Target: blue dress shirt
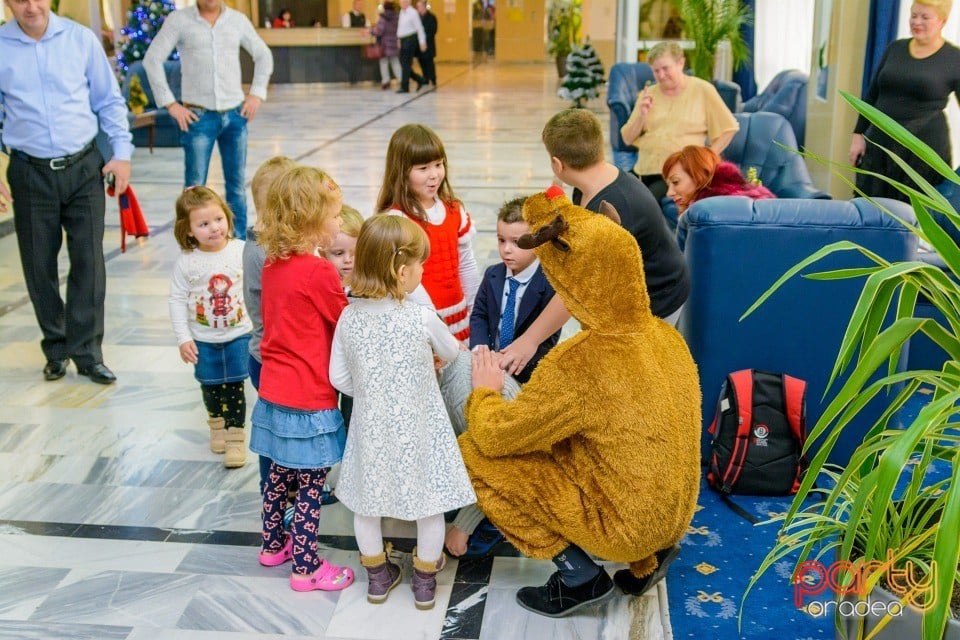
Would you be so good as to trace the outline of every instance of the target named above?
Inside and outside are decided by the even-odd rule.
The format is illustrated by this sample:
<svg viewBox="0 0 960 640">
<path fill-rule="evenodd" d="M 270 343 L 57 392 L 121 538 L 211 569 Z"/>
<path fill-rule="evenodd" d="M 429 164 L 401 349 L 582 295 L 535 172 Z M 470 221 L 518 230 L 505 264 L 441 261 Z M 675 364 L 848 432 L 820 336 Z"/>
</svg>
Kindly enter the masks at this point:
<svg viewBox="0 0 960 640">
<path fill-rule="evenodd" d="M 91 30 L 51 12 L 47 29 L 39 41 L 24 34 L 14 19 L 0 27 L 0 107 L 3 111 L 2 141 L 6 146 L 40 158 L 54 158 L 73 154 L 81 150 L 96 137 L 100 126 L 108 136 L 116 159 L 129 160 L 133 150 L 127 117 L 127 107 L 99 41 Z"/>
</svg>

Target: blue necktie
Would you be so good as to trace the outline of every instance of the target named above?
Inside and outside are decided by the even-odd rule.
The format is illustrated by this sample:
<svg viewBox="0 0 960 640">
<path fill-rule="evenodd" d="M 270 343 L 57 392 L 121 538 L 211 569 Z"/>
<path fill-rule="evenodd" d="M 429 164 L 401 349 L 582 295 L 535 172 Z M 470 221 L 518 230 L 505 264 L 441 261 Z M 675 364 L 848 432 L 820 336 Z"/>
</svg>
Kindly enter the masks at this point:
<svg viewBox="0 0 960 640">
<path fill-rule="evenodd" d="M 501 323 L 501 328 L 499 346 L 501 350 L 505 348 L 514 341 L 515 317 L 515 311 L 517 291 L 521 283 L 514 278 L 511 277 L 507 280 L 510 287 Z"/>
</svg>

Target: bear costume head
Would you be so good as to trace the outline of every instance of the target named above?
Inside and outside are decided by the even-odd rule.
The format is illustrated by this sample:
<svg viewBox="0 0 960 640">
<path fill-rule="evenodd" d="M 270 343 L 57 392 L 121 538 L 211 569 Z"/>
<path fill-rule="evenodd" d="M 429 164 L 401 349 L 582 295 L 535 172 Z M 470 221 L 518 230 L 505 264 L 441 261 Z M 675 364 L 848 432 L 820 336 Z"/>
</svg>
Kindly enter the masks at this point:
<svg viewBox="0 0 960 640">
<path fill-rule="evenodd" d="M 593 329 L 606 334 L 639 332 L 652 318 L 648 294 L 640 255 L 634 237 L 621 227 L 615 209 L 605 203 L 601 215 L 574 205 L 560 187 L 552 186 L 546 192 L 527 197 L 522 214 L 532 229 L 531 234 L 522 237 L 518 244 L 535 252 L 549 281 L 570 312 L 585 329 Z M 615 280 L 620 293 L 611 296 L 611 284 Z"/>
</svg>

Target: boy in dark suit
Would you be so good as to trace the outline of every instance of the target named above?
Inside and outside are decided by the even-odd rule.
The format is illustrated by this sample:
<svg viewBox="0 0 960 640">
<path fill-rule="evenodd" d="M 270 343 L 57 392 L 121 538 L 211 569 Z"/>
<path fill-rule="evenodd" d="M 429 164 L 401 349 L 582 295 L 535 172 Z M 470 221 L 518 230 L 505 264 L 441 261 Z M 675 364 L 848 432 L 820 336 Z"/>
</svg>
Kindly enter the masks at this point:
<svg viewBox="0 0 960 640">
<path fill-rule="evenodd" d="M 498 249 L 502 262 L 488 267 L 478 290 L 470 320 L 470 348 L 484 345 L 495 351 L 503 349 L 533 323 L 556 293 L 547 280 L 533 251 L 519 248 L 516 241 L 523 235 L 530 233 L 530 226 L 523 220 L 522 211 L 525 198 L 520 197 L 504 203 L 498 214 L 497 229 Z M 476 506 L 472 505 L 460 510 L 445 537 L 446 548 L 453 556 L 473 556 L 486 555 L 504 538 Z M 527 382 L 540 359 L 559 342 L 561 331 L 557 330 L 539 345 L 531 359 L 514 377 L 520 384 Z"/>
<path fill-rule="evenodd" d="M 484 345 L 495 351 L 501 350 L 527 329 L 554 296 L 554 291 L 544 275 L 532 250 L 521 249 L 516 243 L 521 236 L 530 232 L 529 225 L 522 219 L 522 209 L 525 198 L 521 197 L 505 203 L 498 213 L 497 229 L 498 249 L 502 262 L 489 267 L 485 272 L 477 294 L 470 320 L 470 348 Z M 513 376 L 521 383 L 525 383 L 541 358 L 558 343 L 560 335 L 559 329 L 541 343 L 533 356 L 523 369 Z"/>
</svg>

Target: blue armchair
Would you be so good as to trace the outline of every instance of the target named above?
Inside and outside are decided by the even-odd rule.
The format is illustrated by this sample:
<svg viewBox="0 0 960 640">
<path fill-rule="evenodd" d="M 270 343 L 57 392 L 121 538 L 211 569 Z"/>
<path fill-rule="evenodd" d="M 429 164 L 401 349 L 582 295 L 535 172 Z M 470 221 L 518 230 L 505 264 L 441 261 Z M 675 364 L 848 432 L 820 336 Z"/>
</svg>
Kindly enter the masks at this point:
<svg viewBox="0 0 960 640">
<path fill-rule="evenodd" d="M 635 105 L 638 94 L 648 82 L 654 83 L 655 79 L 650 66 L 645 63 L 629 63 L 621 62 L 613 65 L 609 74 L 607 88 L 607 104 L 611 114 L 610 121 L 610 140 L 613 153 L 613 163 L 625 171 L 632 171 L 637 159 L 637 149 L 623 140 L 620 134 L 620 129 L 626 122 Z M 735 113 L 740 109 L 741 95 L 739 84 L 714 79 L 713 84 L 729 109 Z"/>
<path fill-rule="evenodd" d="M 712 417 L 721 384 L 729 372 L 749 368 L 789 374 L 808 381 L 807 420 L 812 427 L 827 406 L 822 397 L 850 315 L 863 286 L 863 280 L 817 281 L 795 276 L 741 323 L 740 316 L 788 269 L 823 246 L 841 240 L 852 240 L 889 260 L 912 260 L 916 253 L 917 237 L 866 199 L 824 201 L 805 199 L 763 200 L 753 201 L 744 197 L 715 197 L 696 202 L 680 220 L 680 229 L 686 233 L 683 248 L 691 276 L 691 290 L 678 325 L 699 368 L 703 393 L 702 417 L 706 426 Z M 843 465 L 867 429 L 879 417 L 881 406 L 869 405 L 856 422 L 849 427 L 835 447 L 829 460 Z M 841 252 L 807 269 L 805 273 L 869 264 L 856 252 Z M 880 202 L 907 221 L 915 220 L 910 206 L 890 200 Z M 705 452 L 710 438 L 704 429 L 702 443 Z"/>
<path fill-rule="evenodd" d="M 157 111 L 154 129 L 154 137 L 153 146 L 158 147 L 180 147 L 180 130 L 176 122 L 169 115 L 165 107 L 157 105 L 144 68 L 141 62 L 137 61 L 131 64 L 125 76 L 121 89 L 125 99 L 129 97 L 129 90 L 130 80 L 134 75 L 138 76 L 147 97 L 148 103 L 146 109 Z M 169 60 L 164 63 L 164 70 L 171 90 L 177 100 L 181 100 L 181 64 L 179 60 Z M 148 142 L 148 132 L 145 128 L 132 131 L 134 144 L 138 147 L 146 147 Z"/>
<path fill-rule="evenodd" d="M 772 112 L 784 116 L 793 128 L 796 140 L 802 146 L 805 142 L 805 133 L 808 87 L 809 77 L 805 74 L 798 70 L 786 70 L 775 75 L 763 92 L 746 101 L 742 106 L 743 112 Z"/>
<path fill-rule="evenodd" d="M 803 158 L 795 152 L 797 148 L 796 139 L 788 122 L 779 114 L 764 112 L 734 114 L 740 125 L 740 129 L 722 154 L 725 159 L 738 165 L 745 174 L 752 168 L 757 168 L 759 180 L 779 198 L 831 199 L 828 193 L 815 189 Z"/>
</svg>

